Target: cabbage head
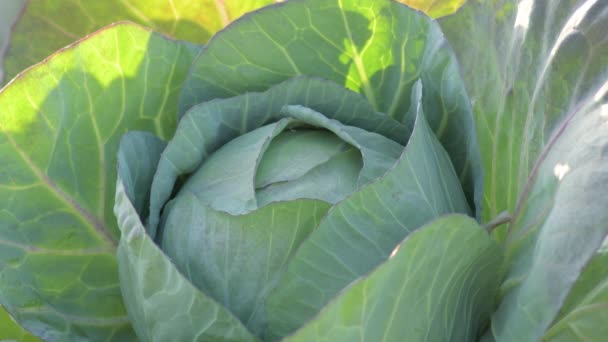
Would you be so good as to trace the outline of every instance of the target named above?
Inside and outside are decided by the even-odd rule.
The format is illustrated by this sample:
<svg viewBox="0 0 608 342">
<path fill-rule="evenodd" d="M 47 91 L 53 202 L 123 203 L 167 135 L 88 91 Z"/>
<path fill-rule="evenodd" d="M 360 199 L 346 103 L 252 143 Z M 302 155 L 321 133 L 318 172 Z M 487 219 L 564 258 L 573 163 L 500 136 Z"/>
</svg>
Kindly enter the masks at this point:
<svg viewBox="0 0 608 342">
<path fill-rule="evenodd" d="M 132 1 L 133 6 L 142 6 L 140 19 L 155 12 L 162 17 L 148 20 L 152 27 L 187 31 L 187 36 L 206 37 L 203 45 L 169 38 L 135 24 L 122 21 L 97 31 L 15 77 L 0 94 L 0 304 L 15 321 L 36 336 L 49 341 L 479 341 L 489 330 L 504 276 L 503 247 L 479 222 L 485 214 L 483 167 L 472 106 L 459 63 L 438 22 L 394 0 L 294 0 L 278 1 L 248 1 L 247 13 L 214 34 L 190 25 L 207 9 L 205 1 L 172 1 L 173 9 Z M 28 38 L 16 34 L 5 63 L 8 76 L 19 63 L 11 55 L 29 47 Z M 42 1 L 29 3 L 21 29 L 27 31 L 29 18 L 61 8 Z M 235 18 L 233 10 L 241 1 L 223 4 L 226 23 Z M 94 13 L 94 3 L 80 2 L 72 10 Z M 172 25 L 162 20 L 163 8 L 182 20 Z"/>
<path fill-rule="evenodd" d="M 166 142 L 147 132 L 129 132 L 121 140 L 118 159 L 119 174 L 115 210 L 122 234 L 118 251 L 121 290 L 137 334 L 143 340 L 273 341 L 286 337 L 290 341 L 335 340 L 396 341 L 407 335 L 412 341 L 472 340 L 481 333 L 493 308 L 492 292 L 498 287 L 500 254 L 496 245 L 471 217 L 480 209 L 481 165 L 470 104 L 454 56 L 438 25 L 422 14 L 392 1 L 290 1 L 248 14 L 215 35 L 196 58 L 183 87 L 179 104 L 179 123 L 173 137 Z"/>
</svg>

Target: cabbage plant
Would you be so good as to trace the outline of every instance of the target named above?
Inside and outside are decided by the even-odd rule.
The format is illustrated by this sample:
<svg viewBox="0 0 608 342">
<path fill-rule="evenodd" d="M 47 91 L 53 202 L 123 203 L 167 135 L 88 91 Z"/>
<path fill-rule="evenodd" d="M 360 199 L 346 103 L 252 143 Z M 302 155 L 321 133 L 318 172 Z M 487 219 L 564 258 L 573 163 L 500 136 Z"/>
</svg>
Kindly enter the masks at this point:
<svg viewBox="0 0 608 342">
<path fill-rule="evenodd" d="M 100 29 L 14 77 L 0 94 L 0 303 L 18 324 L 45 341 L 472 341 L 601 340 L 608 332 L 608 262 L 603 244 L 608 231 L 606 222 L 608 83 L 607 41 L 608 3 L 598 0 L 473 1 L 438 21 L 393 0 L 293 0 L 214 3 L 219 11 L 208 16 L 209 2 L 176 1 L 154 7 L 142 0 L 124 8 L 136 21 L 185 40 L 175 40 L 135 23 L 121 22 Z M 33 57 L 39 53 L 29 33 L 40 13 L 65 13 L 66 7 L 43 1 L 30 3 L 15 30 L 5 64 L 9 76 L 23 67 L 19 51 Z M 50 35 L 89 27 L 45 20 Z M 431 14 L 447 14 L 457 1 L 446 1 L 424 7 Z M 73 7 L 92 19 L 96 8 L 90 2 Z"/>
</svg>

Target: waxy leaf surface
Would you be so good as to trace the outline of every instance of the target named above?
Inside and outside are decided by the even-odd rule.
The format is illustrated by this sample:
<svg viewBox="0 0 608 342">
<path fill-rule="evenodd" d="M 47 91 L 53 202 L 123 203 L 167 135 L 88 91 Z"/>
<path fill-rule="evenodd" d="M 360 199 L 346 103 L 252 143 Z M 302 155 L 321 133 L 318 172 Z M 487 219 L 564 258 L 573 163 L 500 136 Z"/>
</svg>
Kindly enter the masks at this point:
<svg viewBox="0 0 608 342">
<path fill-rule="evenodd" d="M 0 303 L 26 328 L 44 339 L 64 339 L 77 337 L 95 340 L 129 340 L 133 338 L 129 320 L 122 305 L 115 254 L 119 234 L 112 208 L 114 201 L 116 170 L 116 154 L 120 137 L 130 129 L 148 130 L 166 139 L 172 136 L 176 123 L 175 109 L 178 91 L 196 51 L 194 46 L 175 42 L 132 24 L 118 24 L 102 30 L 66 49 L 15 79 L 0 92 L 0 158 L 3 164 L 0 170 Z"/>
<path fill-rule="evenodd" d="M 473 341 L 488 319 L 494 306 L 494 295 L 500 280 L 501 249 L 473 219 L 462 215 L 447 215 L 429 223 L 407 237 L 388 260 L 346 288 L 317 315 L 302 328 L 286 338 L 284 342 L 309 341 L 326 341 L 330 342 L 353 341 L 399 341 L 405 338 L 409 341 Z"/>
<path fill-rule="evenodd" d="M 162 151 L 167 144 L 150 133 L 138 132 L 130 132 L 121 139 L 118 163 L 119 174 L 116 186 L 116 199 L 114 209 L 122 235 L 118 251 L 121 286 L 126 306 L 132 320 L 132 324 L 140 339 L 147 341 L 225 341 L 254 342 L 258 341 L 232 313 L 219 303 L 198 289 L 183 275 L 150 237 L 146 232 L 140 217 L 145 216 L 148 206 L 152 178 Z"/>
<path fill-rule="evenodd" d="M 482 171 L 470 105 L 453 53 L 436 23 L 421 13 L 395 1 L 355 0 L 292 0 L 273 7 L 269 7 L 242 17 L 225 30 L 218 33 L 196 59 L 184 87 L 180 102 L 180 115 L 196 104 L 213 99 L 230 97 L 252 91 L 263 91 L 290 78 L 300 75 L 316 76 L 330 80 L 364 96 L 373 109 L 411 126 L 416 116 L 409 113 L 411 92 L 416 81 L 421 80 L 423 84 L 423 102 L 429 124 L 448 152 L 457 174 L 460 178 L 471 207 L 477 207 L 481 200 Z"/>
<path fill-rule="evenodd" d="M 604 249 L 593 258 L 588 264 L 572 290 L 566 299 L 559 315 L 545 336 L 548 341 L 602 341 L 608 334 L 608 292 L 608 251 Z"/>
<path fill-rule="evenodd" d="M 513 217 L 507 232 L 503 230 L 496 235 L 506 243 L 508 273 L 502 287 L 501 304 L 493 318 L 491 333 L 498 341 L 514 341 L 541 340 L 553 323 L 579 278 L 608 234 L 608 153 L 608 39 L 608 2 L 601 0 L 578 0 L 560 1 L 540 0 L 470 2 L 454 15 L 443 19 L 441 24 L 457 55 L 473 102 L 483 160 L 486 171 L 483 218 L 487 220 L 507 209 Z"/>
<path fill-rule="evenodd" d="M 422 89 L 418 83 L 412 95 L 412 112 L 416 114 L 416 122 L 411 137 L 394 166 L 383 175 L 334 206 L 323 219 L 318 228 L 299 248 L 287 266 L 286 273 L 270 296 L 267 304 L 269 319 L 269 334 L 273 337 L 280 337 L 292 332 L 325 307 L 338 292 L 359 277 L 363 276 L 386 259 L 403 238 L 434 218 L 451 213 L 470 214 L 462 189 L 448 157 L 426 122 L 421 101 Z"/>
</svg>

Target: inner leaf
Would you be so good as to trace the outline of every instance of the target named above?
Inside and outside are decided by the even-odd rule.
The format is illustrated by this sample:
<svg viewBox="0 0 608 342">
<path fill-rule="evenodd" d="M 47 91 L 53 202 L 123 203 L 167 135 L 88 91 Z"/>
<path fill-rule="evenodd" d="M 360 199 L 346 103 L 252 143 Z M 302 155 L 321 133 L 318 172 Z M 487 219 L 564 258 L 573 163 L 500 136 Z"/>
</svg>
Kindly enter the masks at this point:
<svg viewBox="0 0 608 342">
<path fill-rule="evenodd" d="M 246 214 L 272 202 L 302 199 L 316 199 L 335 204 L 362 186 L 382 175 L 395 164 L 404 146 L 379 134 L 343 124 L 309 108 L 302 106 L 286 106 L 282 110 L 285 117 L 277 122 L 260 127 L 233 139 L 213 153 L 190 177 L 180 192 L 191 192 L 204 204 L 214 209 L 235 215 Z M 349 150 L 356 152 L 343 154 Z"/>
<path fill-rule="evenodd" d="M 316 166 L 326 162 L 334 156 L 340 153 L 348 148 L 348 144 L 330 132 L 324 130 L 306 129 L 299 128 L 285 131 L 275 137 L 266 150 L 258 166 L 255 182 L 255 188 L 263 188 L 273 183 L 289 181 L 299 178 Z"/>
<path fill-rule="evenodd" d="M 361 155 L 357 149 L 350 147 L 345 151 L 333 156 L 327 161 L 313 168 L 301 177 L 291 181 L 279 182 L 271 184 L 266 187 L 260 189 L 256 189 L 256 199 L 260 207 L 273 202 L 305 198 L 322 200 L 328 203 L 335 204 L 342 200 L 357 189 L 358 178 L 363 165 Z"/>
<path fill-rule="evenodd" d="M 304 127 L 284 131 L 272 140 L 260 161 L 256 176 L 256 197 L 259 208 L 272 202 L 285 201 L 302 198 L 319 199 L 329 203 L 336 203 L 344 198 L 349 194 L 356 190 L 358 177 L 363 165 L 360 152 L 353 146 L 347 143 L 331 132 L 324 130 L 315 130 Z"/>
</svg>

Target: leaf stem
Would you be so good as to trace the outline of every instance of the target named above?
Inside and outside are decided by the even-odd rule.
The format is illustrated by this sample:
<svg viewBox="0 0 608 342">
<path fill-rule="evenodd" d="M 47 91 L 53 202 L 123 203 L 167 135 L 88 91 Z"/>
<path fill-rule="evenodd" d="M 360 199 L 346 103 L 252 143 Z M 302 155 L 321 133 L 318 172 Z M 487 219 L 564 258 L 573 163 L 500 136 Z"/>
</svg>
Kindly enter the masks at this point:
<svg viewBox="0 0 608 342">
<path fill-rule="evenodd" d="M 499 226 L 507 223 L 511 223 L 512 217 L 507 211 L 503 211 L 490 221 L 483 225 L 482 227 L 490 233 L 494 230 Z"/>
</svg>

